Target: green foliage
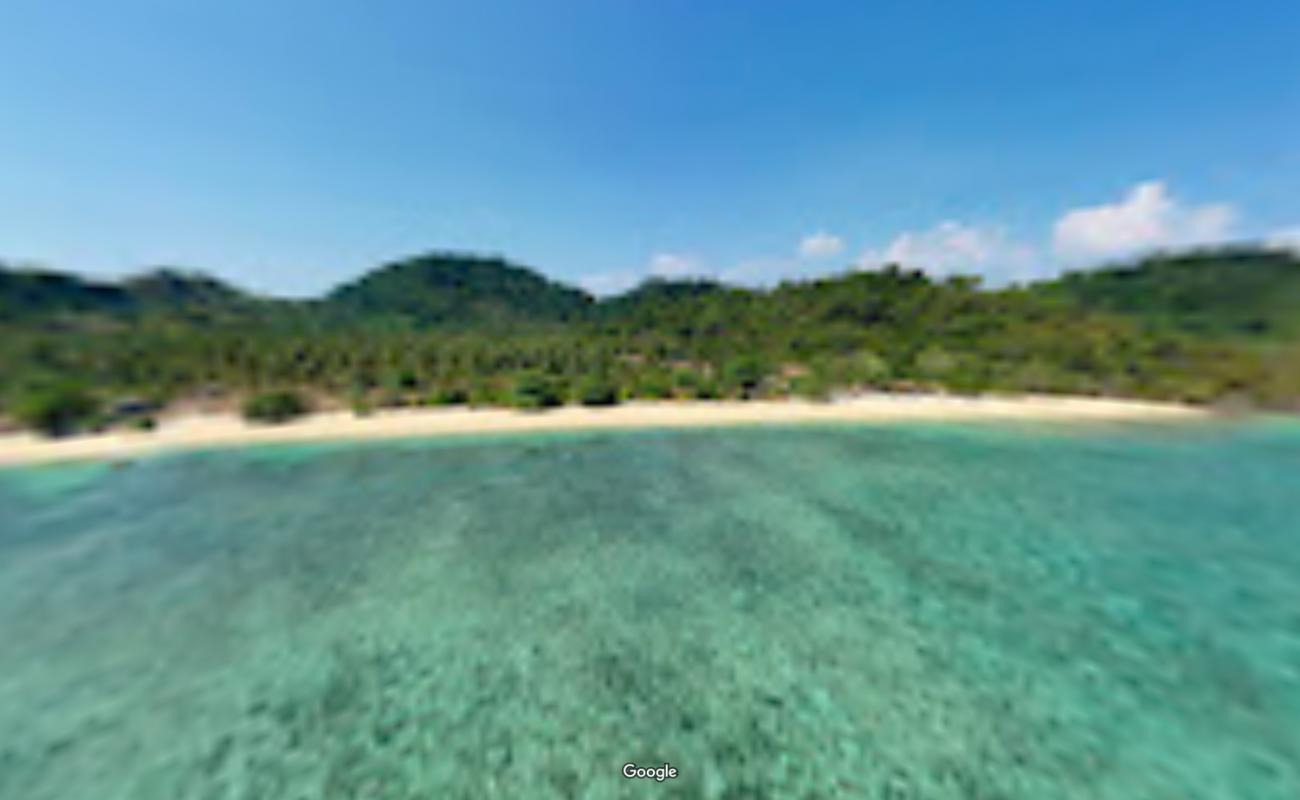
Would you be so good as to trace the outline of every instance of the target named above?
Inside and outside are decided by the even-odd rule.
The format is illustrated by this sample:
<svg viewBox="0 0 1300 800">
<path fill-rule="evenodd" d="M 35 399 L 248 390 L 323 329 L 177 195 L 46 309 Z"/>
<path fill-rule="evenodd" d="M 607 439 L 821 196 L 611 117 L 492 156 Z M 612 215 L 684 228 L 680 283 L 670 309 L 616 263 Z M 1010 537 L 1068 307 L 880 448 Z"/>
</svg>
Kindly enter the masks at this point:
<svg viewBox="0 0 1300 800">
<path fill-rule="evenodd" d="M 443 385 L 434 390 L 429 397 L 429 403 L 433 405 L 446 406 L 463 405 L 469 402 L 470 396 L 468 391 L 458 385 Z"/>
<path fill-rule="evenodd" d="M 585 378 L 578 384 L 576 394 L 578 402 L 586 406 L 611 406 L 619 403 L 619 394 L 617 386 L 602 375 L 593 375 Z"/>
<path fill-rule="evenodd" d="M 730 390 L 738 393 L 743 397 L 751 397 L 767 374 L 767 369 L 759 358 L 751 354 L 744 354 L 728 360 L 723 369 L 723 384 Z"/>
<path fill-rule="evenodd" d="M 673 375 L 673 382 L 675 386 L 675 392 L 692 399 L 701 400 L 718 399 L 721 395 L 720 388 L 710 373 L 691 369 L 677 369 Z"/>
<path fill-rule="evenodd" d="M 511 401 L 513 406 L 524 409 L 539 410 L 562 405 L 564 400 L 563 393 L 555 380 L 539 373 L 530 372 L 520 375 L 515 381 Z"/>
<path fill-rule="evenodd" d="M 407 395 L 397 388 L 385 388 L 378 393 L 375 403 L 379 408 L 400 408 L 409 405 L 409 401 Z"/>
<path fill-rule="evenodd" d="M 600 318 L 617 323 L 624 320 L 636 320 L 640 318 L 650 321 L 661 315 L 672 315 L 683 303 L 725 292 L 727 287 L 713 281 L 697 279 L 675 280 L 652 278 L 628 292 L 603 302 L 595 312 Z"/>
<path fill-rule="evenodd" d="M 824 402 L 830 400 L 833 385 L 823 372 L 811 372 L 804 375 L 796 376 L 790 383 L 790 389 L 792 393 L 805 399 L 820 402 Z"/>
<path fill-rule="evenodd" d="M 208 276 L 176 270 L 161 270 L 129 278 L 120 284 L 101 283 L 66 274 L 40 270 L 6 270 L 0 263 L 0 320 L 47 320 L 52 318 L 141 320 L 156 317 L 203 323 L 254 319 L 285 310 L 288 304 L 254 298 Z"/>
<path fill-rule="evenodd" d="M 1288 340 L 1300 337 L 1300 259 L 1284 252 L 1239 247 L 1149 258 L 1135 265 L 1067 274 L 1063 279 L 1035 288 L 1044 295 L 1066 300 L 1084 308 L 1119 313 L 1138 319 L 1148 326 L 1204 336 L 1234 336 Z"/>
<path fill-rule="evenodd" d="M 70 380 L 56 380 L 25 387 L 9 402 L 9 411 L 19 422 L 32 429 L 47 436 L 62 436 L 99 426 L 102 420 L 99 401 L 85 386 Z"/>
<path fill-rule="evenodd" d="M 353 391 L 350 401 L 350 406 L 354 416 L 361 417 L 367 417 L 374 413 L 374 404 L 366 391 Z"/>
<path fill-rule="evenodd" d="M 579 319 L 587 313 L 593 301 L 584 293 L 549 280 L 536 273 L 495 258 L 482 258 L 446 253 L 433 253 L 386 265 L 332 292 L 323 303 L 326 313 L 339 318 L 379 318 L 410 325 L 462 327 L 477 325 L 505 326 L 518 324 L 557 323 Z"/>
<path fill-rule="evenodd" d="M 301 394 L 290 390 L 276 390 L 253 395 L 246 399 L 242 407 L 242 413 L 245 419 L 255 422 L 276 424 L 285 422 L 305 414 L 310 410 L 309 404 Z"/>
<path fill-rule="evenodd" d="M 717 383 L 711 379 L 704 379 L 695 384 L 691 395 L 693 399 L 700 400 L 714 400 L 721 398 L 721 391 Z"/>
<path fill-rule="evenodd" d="M 957 359 L 941 347 L 932 345 L 925 348 L 917 355 L 915 371 L 919 376 L 937 380 L 941 380 L 952 374 L 958 365 Z"/>
<path fill-rule="evenodd" d="M 1146 260 L 1131 268 L 1080 274 L 1023 288 L 987 290 L 965 280 L 932 281 L 919 272 L 887 267 L 754 291 L 699 281 L 652 281 L 620 297 L 600 301 L 499 260 L 435 255 L 390 265 L 313 302 L 255 298 L 202 276 L 168 270 L 110 285 L 55 273 L 0 270 L 0 384 L 8 416 L 42 429 L 86 429 L 98 410 L 42 398 L 30 389 L 73 380 L 111 397 L 203 399 L 254 393 L 273 385 L 346 399 L 363 415 L 374 404 L 418 403 L 542 407 L 566 399 L 622 398 L 808 396 L 864 387 L 921 390 L 1088 393 L 1213 403 L 1225 398 L 1280 409 L 1300 404 L 1300 260 L 1282 253 L 1234 250 Z M 110 409 L 104 424 L 145 412 Z"/>
<path fill-rule="evenodd" d="M 848 370 L 851 381 L 870 386 L 880 386 L 887 382 L 892 374 L 889 364 L 882 358 L 871 350 L 862 349 L 849 358 Z"/>
<path fill-rule="evenodd" d="M 489 377 L 480 377 L 473 380 L 469 393 L 469 403 L 471 407 L 512 406 L 512 390 L 506 386 L 502 380 Z"/>
<path fill-rule="evenodd" d="M 156 429 L 157 425 L 157 421 L 155 417 L 151 415 L 143 415 L 132 419 L 130 424 L 133 429 L 140 431 L 151 431 Z"/>
<path fill-rule="evenodd" d="M 669 374 L 665 370 L 652 368 L 642 371 L 635 379 L 632 391 L 636 398 L 651 400 L 661 400 L 671 398 L 673 394 L 673 383 Z"/>
</svg>

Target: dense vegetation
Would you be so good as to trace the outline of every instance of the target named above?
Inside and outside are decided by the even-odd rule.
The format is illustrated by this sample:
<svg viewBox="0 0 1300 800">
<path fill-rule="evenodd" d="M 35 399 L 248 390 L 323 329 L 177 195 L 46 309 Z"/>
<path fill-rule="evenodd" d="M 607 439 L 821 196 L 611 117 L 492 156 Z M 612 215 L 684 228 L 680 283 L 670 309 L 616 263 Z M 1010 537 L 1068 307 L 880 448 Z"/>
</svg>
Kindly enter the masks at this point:
<svg viewBox="0 0 1300 800">
<path fill-rule="evenodd" d="M 286 422 L 309 412 L 310 408 L 308 401 L 294 390 L 274 390 L 254 394 L 244 400 L 241 412 L 245 418 L 253 422 L 273 424 Z"/>
<path fill-rule="evenodd" d="M 1222 336 L 1260 336 L 1293 340 L 1300 339 L 1300 280 L 1297 276 L 1297 261 L 1272 252 L 1241 248 L 1204 254 L 1193 253 L 1150 260 L 1134 266 L 1074 273 L 1040 288 L 1046 293 L 1068 297 L 1089 308 L 1136 316 L 1151 325 L 1203 335 Z"/>
<path fill-rule="evenodd" d="M 935 279 L 893 267 L 752 291 L 705 281 L 652 281 L 626 294 L 601 301 L 501 260 L 436 254 L 387 265 L 314 301 L 257 298 L 202 275 L 168 270 L 109 285 L 58 273 L 0 269 L 0 400 L 5 417 L 60 434 L 126 399 L 145 409 L 180 400 L 235 403 L 261 393 L 292 388 L 322 404 L 350 405 L 360 414 L 382 406 L 463 403 L 544 408 L 568 401 L 599 405 L 630 398 L 803 396 L 821 398 L 844 389 L 1064 392 L 1203 402 L 1225 399 L 1293 410 L 1300 402 L 1300 260 L 1281 252 L 1237 249 L 1155 258 L 1127 267 L 1081 273 L 1024 287 L 985 291 L 972 278 Z"/>
<path fill-rule="evenodd" d="M 592 306 L 592 298 L 581 291 L 555 283 L 532 271 L 495 259 L 469 260 L 452 255 L 435 254 L 389 264 L 329 293 L 323 307 L 330 319 L 336 322 L 363 320 L 370 322 L 390 322 L 417 327 L 447 326 L 500 328 L 545 323 L 560 323 L 582 319 Z"/>
</svg>

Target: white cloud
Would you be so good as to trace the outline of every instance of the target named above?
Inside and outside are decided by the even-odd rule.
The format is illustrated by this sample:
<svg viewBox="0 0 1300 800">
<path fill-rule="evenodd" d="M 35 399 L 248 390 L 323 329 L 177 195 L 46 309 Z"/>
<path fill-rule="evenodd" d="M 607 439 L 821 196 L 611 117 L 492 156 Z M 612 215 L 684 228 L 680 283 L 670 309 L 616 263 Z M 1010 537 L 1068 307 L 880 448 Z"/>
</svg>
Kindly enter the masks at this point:
<svg viewBox="0 0 1300 800">
<path fill-rule="evenodd" d="M 860 268 L 873 268 L 894 263 L 939 277 L 955 274 L 979 275 L 990 286 L 1051 277 L 1062 270 L 1135 255 L 1161 248 L 1176 248 L 1225 242 L 1235 231 L 1237 213 L 1229 204 L 1184 205 L 1170 195 L 1163 180 L 1139 183 L 1116 203 L 1071 209 L 1057 219 L 1048 237 L 1019 238 L 1000 225 L 946 220 L 926 229 L 903 231 L 882 247 L 866 249 L 856 263 Z M 652 277 L 671 279 L 711 276 L 724 282 L 767 287 L 782 280 L 808 278 L 823 267 L 815 262 L 844 252 L 844 239 L 823 229 L 801 238 L 796 257 L 758 257 L 740 261 L 725 269 L 711 267 L 693 255 L 665 251 L 653 255 L 643 267 L 588 276 L 580 284 L 598 296 L 621 293 Z M 1268 246 L 1300 251 L 1300 225 L 1263 238 Z"/>
<path fill-rule="evenodd" d="M 581 277 L 578 282 L 581 287 L 590 293 L 597 296 L 604 296 L 617 295 L 630 289 L 637 285 L 644 276 L 639 272 L 632 270 L 624 270 L 610 272 L 591 274 Z"/>
<path fill-rule="evenodd" d="M 585 289 L 595 295 L 602 296 L 614 295 L 630 290 L 649 278 L 680 279 L 707 275 L 708 271 L 700 260 L 692 256 L 666 252 L 653 255 L 642 269 L 630 269 L 591 274 L 579 279 L 579 284 Z"/>
<path fill-rule="evenodd" d="M 1030 277 L 1035 258 L 1034 248 L 1014 240 L 1001 227 L 966 224 L 949 219 L 925 231 L 909 231 L 899 234 L 884 248 L 867 250 L 859 260 L 859 267 L 870 268 L 891 264 L 922 269 L 933 276 L 979 273 L 995 283 Z"/>
<path fill-rule="evenodd" d="M 1167 247 L 1180 247 L 1221 242 L 1229 236 L 1236 214 L 1231 206 L 1222 203 L 1186 208 L 1169 195 L 1163 181 L 1148 181 L 1137 185 L 1118 203 L 1073 209 L 1058 218 L 1053 230 L 1053 250 L 1062 259 L 1073 261 L 1119 257 Z"/>
<path fill-rule="evenodd" d="M 665 278 L 681 278 L 702 273 L 702 269 L 698 260 L 692 257 L 680 254 L 670 253 L 658 253 L 651 258 L 646 271 L 650 276 Z"/>
<path fill-rule="evenodd" d="M 718 274 L 718 278 L 722 283 L 752 286 L 773 286 L 783 280 L 800 277 L 800 265 L 794 258 L 749 258 L 738 262 Z"/>
<path fill-rule="evenodd" d="M 1300 225 L 1275 232 L 1265 239 L 1265 245 L 1270 248 L 1290 251 L 1300 256 Z"/>
<path fill-rule="evenodd" d="M 799 245 L 798 253 L 801 258 L 816 259 L 829 258 L 840 254 L 844 249 L 844 243 L 841 238 L 826 231 L 819 231 L 802 239 Z"/>
</svg>

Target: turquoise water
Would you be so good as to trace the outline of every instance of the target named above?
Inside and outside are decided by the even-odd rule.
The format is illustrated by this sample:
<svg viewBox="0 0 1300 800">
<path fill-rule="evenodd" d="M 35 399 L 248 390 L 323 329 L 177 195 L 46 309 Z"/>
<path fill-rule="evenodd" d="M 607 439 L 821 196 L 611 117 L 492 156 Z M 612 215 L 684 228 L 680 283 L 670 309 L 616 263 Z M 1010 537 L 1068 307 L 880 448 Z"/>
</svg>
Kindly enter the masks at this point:
<svg viewBox="0 0 1300 800">
<path fill-rule="evenodd" d="M 0 472 L 0 797 L 17 799 L 714 797 L 719 798 L 1299 798 L 1300 786 L 1300 425 L 1280 423 L 1237 427 L 1023 430 L 990 427 L 918 426 L 626 433 L 187 454 L 129 464 Z M 622 764 L 673 765 L 680 777 L 660 783 L 622 778 Z"/>
</svg>

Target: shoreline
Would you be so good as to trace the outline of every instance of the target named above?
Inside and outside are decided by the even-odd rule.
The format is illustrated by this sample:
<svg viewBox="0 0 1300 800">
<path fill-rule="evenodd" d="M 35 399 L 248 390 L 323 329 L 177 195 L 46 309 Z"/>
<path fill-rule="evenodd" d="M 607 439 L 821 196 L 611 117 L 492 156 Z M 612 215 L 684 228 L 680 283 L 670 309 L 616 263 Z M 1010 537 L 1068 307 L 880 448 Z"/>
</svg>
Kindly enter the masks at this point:
<svg viewBox="0 0 1300 800">
<path fill-rule="evenodd" d="M 413 408 L 382 410 L 361 418 L 350 412 L 320 412 L 280 425 L 250 424 L 235 413 L 163 415 L 154 431 L 118 431 L 52 440 L 26 433 L 0 435 L 0 468 L 74 461 L 112 461 L 181 450 L 202 450 L 263 444 L 350 441 L 564 431 L 718 427 L 765 424 L 942 421 L 1065 422 L 1182 421 L 1212 418 L 1210 410 L 1184 405 L 1087 397 L 1033 395 L 964 397 L 945 395 L 869 394 L 821 403 L 797 400 L 759 401 L 685 401 L 635 402 L 609 407 L 566 406 L 542 412 L 501 409 Z"/>
</svg>

